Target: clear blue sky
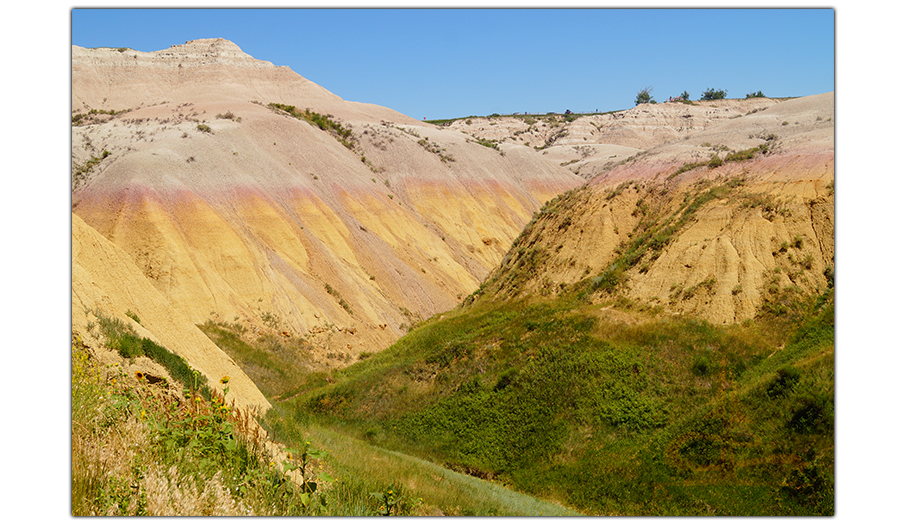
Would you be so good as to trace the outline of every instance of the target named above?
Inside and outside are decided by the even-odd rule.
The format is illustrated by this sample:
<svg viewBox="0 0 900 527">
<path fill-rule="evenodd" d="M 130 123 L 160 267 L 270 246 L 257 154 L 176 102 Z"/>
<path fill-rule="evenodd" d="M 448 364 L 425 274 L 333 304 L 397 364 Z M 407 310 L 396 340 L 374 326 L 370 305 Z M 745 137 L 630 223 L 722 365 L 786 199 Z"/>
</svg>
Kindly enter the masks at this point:
<svg viewBox="0 0 900 527">
<path fill-rule="evenodd" d="M 688 91 L 695 100 L 706 88 L 727 89 L 729 99 L 760 90 L 770 96 L 802 96 L 834 91 L 835 16 L 832 9 L 261 9 L 72 9 L 72 43 L 84 47 L 128 47 L 148 53 L 199 38 L 226 38 L 255 58 L 283 65 L 345 99 L 383 105 L 420 120 L 517 112 L 608 111 L 632 107 L 638 90 L 650 86 L 657 101 Z"/>
</svg>

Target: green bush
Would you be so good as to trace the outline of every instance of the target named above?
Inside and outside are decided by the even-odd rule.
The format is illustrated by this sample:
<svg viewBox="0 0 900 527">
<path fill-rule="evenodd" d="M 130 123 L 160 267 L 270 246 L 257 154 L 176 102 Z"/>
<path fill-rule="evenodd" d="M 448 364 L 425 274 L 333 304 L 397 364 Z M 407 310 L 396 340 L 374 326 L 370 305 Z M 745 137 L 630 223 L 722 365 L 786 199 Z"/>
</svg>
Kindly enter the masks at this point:
<svg viewBox="0 0 900 527">
<path fill-rule="evenodd" d="M 801 376 L 800 370 L 792 365 L 785 365 L 777 371 L 776 376 L 768 385 L 766 389 L 767 396 L 775 398 L 780 397 L 791 391 L 798 382 Z"/>
<path fill-rule="evenodd" d="M 834 410 L 834 402 L 833 397 L 823 393 L 805 393 L 799 397 L 798 403 L 788 423 L 788 428 L 801 433 L 821 433 L 833 428 Z"/>
<path fill-rule="evenodd" d="M 635 101 L 635 106 L 642 104 L 649 103 L 655 103 L 656 101 L 651 97 L 650 93 L 653 88 L 645 87 L 637 93 Z"/>
<path fill-rule="evenodd" d="M 706 376 L 711 372 L 713 368 L 710 359 L 704 355 L 696 357 L 691 367 L 691 372 L 698 376 Z"/>
<path fill-rule="evenodd" d="M 750 98 L 764 98 L 766 97 L 763 93 L 762 91 L 758 91 L 754 93 L 747 94 L 745 98 L 749 99 Z"/>
<path fill-rule="evenodd" d="M 706 101 L 716 100 L 725 98 L 727 94 L 727 90 L 716 90 L 712 88 L 708 88 L 701 94 L 701 100 Z"/>
</svg>

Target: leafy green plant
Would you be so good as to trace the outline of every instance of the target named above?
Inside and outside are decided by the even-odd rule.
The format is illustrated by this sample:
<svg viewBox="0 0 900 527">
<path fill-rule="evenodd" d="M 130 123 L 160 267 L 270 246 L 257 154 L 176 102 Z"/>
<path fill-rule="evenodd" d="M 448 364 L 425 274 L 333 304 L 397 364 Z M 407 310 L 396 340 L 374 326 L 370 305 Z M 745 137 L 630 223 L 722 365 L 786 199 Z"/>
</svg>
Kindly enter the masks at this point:
<svg viewBox="0 0 900 527">
<path fill-rule="evenodd" d="M 72 126 L 79 126 L 87 124 L 93 124 L 99 122 L 103 122 L 99 116 L 108 115 L 106 116 L 114 117 L 130 111 L 130 109 L 116 110 L 92 109 L 85 113 L 78 113 L 72 116 Z"/>
<path fill-rule="evenodd" d="M 476 139 L 476 143 L 482 146 L 483 146 L 494 149 L 499 151 L 499 147 L 497 142 L 486 139 Z"/>
<path fill-rule="evenodd" d="M 702 376 L 706 376 L 712 371 L 713 367 L 708 356 L 704 355 L 696 357 L 692 365 L 691 366 L 691 370 L 694 375 Z"/>
<path fill-rule="evenodd" d="M 120 364 L 106 365 L 99 364 L 77 334 L 73 332 L 72 375 L 72 512 L 73 516 L 128 515 L 198 516 L 203 515 L 300 515 L 323 511 L 302 506 L 301 488 L 276 466 L 248 414 L 225 403 L 229 381 L 225 376 L 219 381 L 221 392 L 210 399 L 200 398 L 195 390 L 182 398 L 157 385 L 147 383 L 144 374 L 127 375 Z M 326 481 L 329 477 L 316 478 L 308 473 L 311 479 Z"/>
<path fill-rule="evenodd" d="M 335 478 L 329 474 L 324 472 L 313 474 L 311 465 L 314 460 L 322 460 L 325 456 L 325 452 L 311 446 L 311 442 L 307 440 L 302 442 L 299 447 L 286 449 L 289 458 L 282 461 L 282 468 L 286 474 L 296 470 L 302 481 L 300 488 L 299 498 L 304 510 L 319 512 L 327 509 L 327 502 L 320 494 L 316 494 L 320 483 L 335 483 Z"/>
<path fill-rule="evenodd" d="M 123 358 L 130 359 L 143 355 L 164 366 L 171 376 L 192 392 L 198 392 L 208 399 L 212 399 L 212 393 L 207 383 L 206 377 L 191 368 L 184 359 L 148 338 L 139 338 L 131 326 L 114 317 L 108 317 L 98 310 L 91 311 L 97 319 L 97 324 L 106 346 L 119 352 Z"/>
<path fill-rule="evenodd" d="M 766 97 L 761 90 L 756 92 L 748 94 L 747 94 L 745 98 L 747 99 L 752 98 L 764 98 Z"/>
<path fill-rule="evenodd" d="M 378 502 L 378 513 L 382 516 L 387 516 L 396 515 L 396 509 L 403 499 L 402 495 L 399 489 L 398 490 L 392 482 L 384 492 L 373 492 L 369 494 Z"/>
<path fill-rule="evenodd" d="M 671 515 L 746 514 L 786 515 L 827 513 L 829 507 L 816 508 L 814 500 L 784 490 L 795 467 L 799 486 L 805 470 L 816 496 L 826 503 L 834 491 L 827 477 L 834 464 L 827 455 L 833 434 L 827 411 L 834 392 L 828 373 L 832 366 L 833 324 L 826 318 L 807 317 L 803 310 L 745 325 L 719 326 L 683 317 L 628 324 L 598 318 L 595 306 L 582 305 L 573 294 L 548 301 L 498 302 L 485 293 L 484 299 L 425 323 L 389 348 L 344 370 L 334 384 L 319 384 L 284 410 L 323 425 L 351 432 L 362 441 L 423 458 L 456 471 L 562 501 L 588 514 Z M 797 384 L 778 398 L 766 393 L 779 368 L 789 365 L 804 371 Z M 815 444 L 820 470 L 779 454 Z M 817 394 L 823 404 L 809 404 L 803 393 Z M 826 299 L 814 309 L 823 314 L 833 305 Z M 797 320 L 807 321 L 798 331 Z M 597 479 L 598 473 L 615 475 Z"/>
<path fill-rule="evenodd" d="M 690 162 L 683 165 L 667 178 L 670 180 L 682 173 L 704 166 L 708 166 L 708 162 Z"/>
<path fill-rule="evenodd" d="M 264 311 L 260 316 L 261 319 L 266 326 L 275 331 L 280 325 L 281 321 L 279 316 L 268 311 Z"/>
<path fill-rule="evenodd" d="M 197 126 L 197 130 L 198 130 L 205 133 L 213 134 L 213 132 L 211 128 L 207 125 L 202 123 L 198 123 Z"/>
</svg>

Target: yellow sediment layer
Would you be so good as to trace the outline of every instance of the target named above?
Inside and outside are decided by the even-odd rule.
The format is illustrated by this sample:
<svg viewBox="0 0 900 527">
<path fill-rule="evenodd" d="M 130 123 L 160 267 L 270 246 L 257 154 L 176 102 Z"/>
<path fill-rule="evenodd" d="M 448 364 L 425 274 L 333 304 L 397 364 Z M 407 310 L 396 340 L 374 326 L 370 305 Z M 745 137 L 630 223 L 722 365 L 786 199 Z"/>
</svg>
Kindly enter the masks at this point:
<svg viewBox="0 0 900 527">
<path fill-rule="evenodd" d="M 477 286 L 478 280 L 456 260 L 452 250 L 446 242 L 446 236 L 454 237 L 454 231 L 447 231 L 443 234 L 424 223 L 407 209 L 393 204 L 388 197 L 369 193 L 362 193 L 357 195 L 343 194 L 342 201 L 346 210 L 359 220 L 360 226 L 379 238 L 391 247 L 399 257 L 414 269 L 427 266 L 432 272 L 442 274 L 452 283 L 444 284 L 457 294 Z"/>
<path fill-rule="evenodd" d="M 311 235 L 319 239 L 335 254 L 354 267 L 360 268 L 360 264 L 349 242 L 350 238 L 349 228 L 330 206 L 318 197 L 310 193 L 292 196 L 289 201 L 290 205 L 294 211 L 303 222 L 303 228 L 309 230 Z"/>
<path fill-rule="evenodd" d="M 263 411 L 271 406 L 248 376 L 195 326 L 194 322 L 152 285 L 125 252 L 89 226 L 79 216 L 72 214 L 72 303 L 73 329 L 86 336 L 90 333 L 87 328 L 93 317 L 94 311 L 129 322 L 140 336 L 150 338 L 187 360 L 190 366 L 200 371 L 214 384 L 223 377 L 230 376 L 228 399 L 243 407 L 255 407 Z M 134 313 L 140 319 L 140 323 L 128 320 L 126 312 Z"/>
</svg>

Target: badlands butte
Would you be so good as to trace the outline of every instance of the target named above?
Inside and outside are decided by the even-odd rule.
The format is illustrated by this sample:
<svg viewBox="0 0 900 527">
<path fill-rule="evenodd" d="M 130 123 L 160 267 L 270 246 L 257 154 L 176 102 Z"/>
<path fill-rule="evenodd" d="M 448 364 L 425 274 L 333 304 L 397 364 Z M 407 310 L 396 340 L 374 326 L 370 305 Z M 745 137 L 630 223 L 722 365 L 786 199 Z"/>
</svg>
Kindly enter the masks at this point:
<svg viewBox="0 0 900 527">
<path fill-rule="evenodd" d="M 286 68 L 252 58 L 226 39 L 202 39 L 150 53 L 123 48 L 72 49 L 72 329 L 88 338 L 97 313 L 134 320 L 134 329 L 178 354 L 210 379 L 232 378 L 230 395 L 239 404 L 268 408 L 271 404 L 241 367 L 197 327 L 209 321 L 244 326 L 249 332 L 303 343 L 309 368 L 323 370 L 350 364 L 393 343 L 418 322 L 489 294 L 493 298 L 557 295 L 586 282 L 589 301 L 598 303 L 620 298 L 670 314 L 691 314 L 721 325 L 750 319 L 784 290 L 813 294 L 826 288 L 834 267 L 834 94 L 786 99 L 758 98 L 653 104 L 602 114 L 473 117 L 425 123 L 377 105 L 346 101 Z"/>
</svg>

